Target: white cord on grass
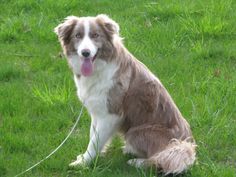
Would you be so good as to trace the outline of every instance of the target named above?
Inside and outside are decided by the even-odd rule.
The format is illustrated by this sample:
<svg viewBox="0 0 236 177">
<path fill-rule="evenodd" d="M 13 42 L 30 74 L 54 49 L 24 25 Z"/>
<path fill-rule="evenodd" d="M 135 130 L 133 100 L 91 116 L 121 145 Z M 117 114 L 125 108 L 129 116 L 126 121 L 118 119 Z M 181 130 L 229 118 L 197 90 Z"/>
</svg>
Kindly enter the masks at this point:
<svg viewBox="0 0 236 177">
<path fill-rule="evenodd" d="M 41 160 L 39 161 L 35 164 L 30 167 L 24 171 L 20 173 L 15 176 L 16 177 L 20 176 L 27 172 L 31 170 L 40 164 L 51 156 L 65 143 L 72 133 L 76 127 L 78 123 L 80 118 L 82 115 L 83 110 L 84 106 L 82 105 L 79 115 L 75 123 L 74 124 L 74 125 L 69 133 L 66 137 L 56 149 L 51 152 L 51 153 Z"/>
</svg>

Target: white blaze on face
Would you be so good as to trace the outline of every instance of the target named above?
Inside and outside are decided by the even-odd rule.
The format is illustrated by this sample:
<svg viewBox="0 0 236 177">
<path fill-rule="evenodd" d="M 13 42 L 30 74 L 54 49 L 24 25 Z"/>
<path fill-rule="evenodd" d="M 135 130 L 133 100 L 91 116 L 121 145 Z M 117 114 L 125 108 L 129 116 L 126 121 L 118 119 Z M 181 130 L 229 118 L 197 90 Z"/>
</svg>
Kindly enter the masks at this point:
<svg viewBox="0 0 236 177">
<path fill-rule="evenodd" d="M 82 40 L 79 46 L 78 47 L 77 52 L 81 61 L 81 65 L 80 70 L 82 75 L 86 77 L 90 76 L 93 74 L 94 68 L 94 63 L 93 65 L 94 58 L 96 55 L 98 49 L 94 44 L 90 37 L 90 26 L 89 21 L 90 20 L 86 19 L 83 24 L 84 26 L 84 35 Z M 85 50 L 88 53 L 86 54 L 85 55 Z"/>
<path fill-rule="evenodd" d="M 89 35 L 90 31 L 90 27 L 89 20 L 85 19 L 83 24 L 84 26 L 84 36 L 79 46 L 78 47 L 77 51 L 79 56 L 82 57 L 83 57 L 82 52 L 84 50 L 89 50 L 90 52 L 90 56 L 88 56 L 92 58 L 96 55 L 97 51 L 97 47 L 94 44 Z"/>
<path fill-rule="evenodd" d="M 83 30 L 83 34 L 82 39 L 81 39 L 74 44 L 75 49 L 76 47 L 77 54 L 75 55 L 68 56 L 69 60 L 69 64 L 72 68 L 74 73 L 77 75 L 81 75 L 86 77 L 91 76 L 94 72 L 95 66 L 96 68 L 94 60 L 95 60 L 98 49 L 98 48 L 90 37 L 90 33 L 91 28 L 89 18 L 84 18 L 82 23 L 79 24 L 84 31 Z M 89 55 L 83 56 L 83 54 L 82 54 L 84 50 L 89 51 Z"/>
</svg>

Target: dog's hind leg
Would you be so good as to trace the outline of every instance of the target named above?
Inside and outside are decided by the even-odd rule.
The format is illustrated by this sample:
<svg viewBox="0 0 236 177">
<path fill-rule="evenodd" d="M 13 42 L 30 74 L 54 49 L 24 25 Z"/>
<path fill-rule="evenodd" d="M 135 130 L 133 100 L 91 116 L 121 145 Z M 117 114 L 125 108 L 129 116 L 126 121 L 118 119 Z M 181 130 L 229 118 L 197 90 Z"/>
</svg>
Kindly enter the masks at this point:
<svg viewBox="0 0 236 177">
<path fill-rule="evenodd" d="M 154 154 L 163 150 L 168 144 L 171 139 L 171 132 L 167 129 L 161 127 L 157 125 L 143 125 L 141 126 L 132 128 L 125 134 L 125 138 L 127 146 L 127 150 L 132 150 L 133 154 L 140 158 L 148 158 L 152 156 Z"/>
<path fill-rule="evenodd" d="M 149 125 L 143 125 L 141 126 L 132 128 L 126 133 L 125 138 L 126 142 L 125 151 L 126 153 L 130 153 L 136 155 L 138 158 L 131 159 L 127 161 L 128 164 L 137 168 L 146 167 L 152 166 L 152 163 L 150 163 L 149 158 L 150 157 L 155 153 L 164 149 L 167 145 L 170 139 L 170 135 L 168 131 L 166 129 L 159 127 L 161 126 Z"/>
<path fill-rule="evenodd" d="M 166 174 L 171 174 L 169 173 L 177 174 L 181 173 L 194 163 L 195 159 L 195 153 L 196 155 L 195 149 L 196 145 L 188 139 L 184 140 L 180 140 L 176 139 L 170 130 L 161 127 L 157 125 L 146 125 L 144 126 L 136 127 L 129 130 L 126 135 L 126 139 L 129 143 L 136 151 L 140 153 L 138 156 L 140 158 L 128 160 L 128 164 L 137 167 L 143 167 L 154 166 L 159 169 L 159 168 Z"/>
</svg>

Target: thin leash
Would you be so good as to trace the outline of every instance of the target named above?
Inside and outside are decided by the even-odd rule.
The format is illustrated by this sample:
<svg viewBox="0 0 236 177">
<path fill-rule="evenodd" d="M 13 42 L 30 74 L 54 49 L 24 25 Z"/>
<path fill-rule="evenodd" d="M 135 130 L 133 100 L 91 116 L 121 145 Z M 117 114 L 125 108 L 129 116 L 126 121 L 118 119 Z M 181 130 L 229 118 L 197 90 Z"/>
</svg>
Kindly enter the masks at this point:
<svg viewBox="0 0 236 177">
<path fill-rule="evenodd" d="M 44 158 L 33 165 L 24 171 L 16 175 L 15 177 L 18 177 L 22 175 L 31 170 L 39 165 L 51 156 L 62 147 L 62 146 L 67 140 L 70 136 L 76 127 L 80 119 L 80 118 L 82 115 L 84 107 L 84 105 L 83 103 L 78 117 L 75 123 L 74 124 L 74 125 L 69 133 L 66 137 L 56 149 L 55 149 L 48 155 Z"/>
</svg>

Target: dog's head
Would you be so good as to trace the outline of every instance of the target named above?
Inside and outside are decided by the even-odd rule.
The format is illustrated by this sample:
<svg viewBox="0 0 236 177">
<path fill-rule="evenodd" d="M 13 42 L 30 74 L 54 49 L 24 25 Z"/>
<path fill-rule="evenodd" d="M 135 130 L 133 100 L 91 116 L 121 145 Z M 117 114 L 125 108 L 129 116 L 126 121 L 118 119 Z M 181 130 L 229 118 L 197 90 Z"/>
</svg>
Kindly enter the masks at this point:
<svg viewBox="0 0 236 177">
<path fill-rule="evenodd" d="M 66 18 L 64 22 L 58 25 L 53 31 L 57 34 L 65 54 L 67 56 L 69 64 L 75 74 L 80 75 L 87 76 L 91 76 L 96 68 L 96 65 L 100 62 L 96 60 L 103 60 L 108 61 L 112 58 L 114 46 L 113 41 L 114 38 L 119 35 L 119 27 L 117 23 L 111 19 L 106 15 L 99 15 L 95 17 L 80 17 L 70 16 Z"/>
</svg>

